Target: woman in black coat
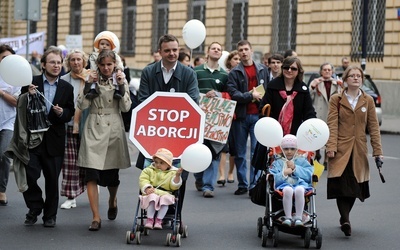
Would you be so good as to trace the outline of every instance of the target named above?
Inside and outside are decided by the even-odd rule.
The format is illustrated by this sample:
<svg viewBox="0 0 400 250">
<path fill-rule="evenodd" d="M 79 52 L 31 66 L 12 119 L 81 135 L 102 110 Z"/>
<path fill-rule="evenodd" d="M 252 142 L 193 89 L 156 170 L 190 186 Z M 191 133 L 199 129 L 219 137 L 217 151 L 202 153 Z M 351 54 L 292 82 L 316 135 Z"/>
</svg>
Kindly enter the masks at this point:
<svg viewBox="0 0 400 250">
<path fill-rule="evenodd" d="M 267 84 L 265 93 L 260 103 L 260 114 L 262 109 L 266 104 L 270 104 L 271 108 L 270 116 L 278 121 L 281 125 L 283 129 L 283 135 L 290 134 L 296 135 L 298 129 L 303 121 L 312 118 L 316 118 L 316 114 L 308 88 L 303 81 L 303 77 L 304 71 L 302 67 L 301 62 L 297 57 L 288 57 L 283 61 L 281 75 L 274 79 Z M 265 164 L 267 148 L 258 143 L 252 162 L 254 166 L 259 169 L 264 169 Z"/>
</svg>

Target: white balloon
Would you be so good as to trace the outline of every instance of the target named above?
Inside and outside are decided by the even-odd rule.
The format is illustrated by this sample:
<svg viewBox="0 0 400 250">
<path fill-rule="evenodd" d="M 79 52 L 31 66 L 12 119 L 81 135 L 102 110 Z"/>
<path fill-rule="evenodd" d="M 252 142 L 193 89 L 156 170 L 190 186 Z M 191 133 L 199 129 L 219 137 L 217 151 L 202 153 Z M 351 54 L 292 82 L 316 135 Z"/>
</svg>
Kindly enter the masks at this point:
<svg viewBox="0 0 400 250">
<path fill-rule="evenodd" d="M 0 64 L 0 75 L 3 80 L 10 85 L 17 87 L 25 86 L 32 83 L 32 70 L 30 65 L 28 61 L 24 58 L 18 55 L 9 55 L 2 60 Z"/>
<path fill-rule="evenodd" d="M 203 144 L 199 143 L 189 145 L 182 154 L 181 159 L 181 167 L 188 172 L 197 173 L 204 171 L 211 164 L 212 158 L 212 154 L 209 148 Z"/>
<path fill-rule="evenodd" d="M 115 46 L 116 46 L 113 50 L 114 52 L 119 53 L 120 47 L 120 42 L 118 37 L 113 32 L 109 31 L 102 31 L 95 37 L 94 41 L 98 40 L 96 39 L 104 35 L 106 35 L 112 37 Z M 97 52 L 99 51 L 97 47 L 96 49 L 94 46 L 94 50 Z"/>
<path fill-rule="evenodd" d="M 321 148 L 325 145 L 329 138 L 329 129 L 327 125 L 323 120 L 317 118 L 313 118 L 305 121 L 299 127 L 296 135 L 297 139 L 298 148 L 305 151 L 313 151 L 317 150 Z"/>
<path fill-rule="evenodd" d="M 189 48 L 194 49 L 198 47 L 202 44 L 205 39 L 206 35 L 206 29 L 204 25 L 201 21 L 194 19 L 192 19 L 185 24 L 182 31 L 183 39 L 185 43 Z"/>
<path fill-rule="evenodd" d="M 218 61 L 219 66 L 223 68 L 225 70 L 227 70 L 227 68 L 225 64 L 226 59 L 229 55 L 229 52 L 228 51 L 224 51 L 223 50 L 222 55 Z"/>
<path fill-rule="evenodd" d="M 260 119 L 259 119 L 255 125 L 254 130 L 255 136 L 258 141 L 258 142 L 267 147 L 274 147 L 279 146 L 283 137 L 283 130 L 281 126 L 278 121 L 273 118 L 269 117 L 264 117 Z"/>
</svg>

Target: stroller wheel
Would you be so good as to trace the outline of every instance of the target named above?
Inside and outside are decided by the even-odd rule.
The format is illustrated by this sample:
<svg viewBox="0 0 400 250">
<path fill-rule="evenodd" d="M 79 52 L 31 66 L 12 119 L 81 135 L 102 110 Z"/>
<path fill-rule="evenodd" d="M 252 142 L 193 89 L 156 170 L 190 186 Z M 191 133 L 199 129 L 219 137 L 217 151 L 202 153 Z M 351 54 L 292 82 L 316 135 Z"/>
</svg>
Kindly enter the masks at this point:
<svg viewBox="0 0 400 250">
<path fill-rule="evenodd" d="M 129 244 L 132 242 L 134 238 L 134 234 L 132 233 L 130 232 L 132 231 L 127 231 L 126 234 L 126 243 Z"/>
<path fill-rule="evenodd" d="M 175 241 L 175 245 L 176 247 L 180 247 L 181 245 L 181 234 L 177 234 L 176 237 Z"/>
<path fill-rule="evenodd" d="M 277 247 L 278 245 L 279 234 L 279 230 L 277 226 L 276 226 L 274 227 L 273 228 L 272 241 L 273 247 Z"/>
<path fill-rule="evenodd" d="M 320 229 L 317 229 L 317 235 L 315 240 L 316 242 L 316 248 L 319 249 L 321 248 L 322 244 L 322 234 Z"/>
<path fill-rule="evenodd" d="M 309 248 L 310 246 L 311 236 L 311 232 L 310 228 L 306 228 L 304 234 L 304 248 Z"/>
<path fill-rule="evenodd" d="M 143 234 L 146 236 L 149 235 L 150 231 L 148 228 L 144 228 L 143 230 Z"/>
<path fill-rule="evenodd" d="M 137 231 L 135 237 L 136 235 L 135 240 L 136 238 L 136 244 L 139 245 L 141 244 L 141 232 L 139 231 Z"/>
<path fill-rule="evenodd" d="M 268 236 L 268 230 L 266 226 L 264 226 L 266 225 L 262 226 L 262 238 L 261 236 L 262 242 L 262 247 L 266 247 L 267 246 Z"/>
<path fill-rule="evenodd" d="M 188 226 L 186 225 L 184 225 L 182 229 L 182 233 L 180 234 L 182 234 L 182 238 L 187 238 L 188 236 Z"/>
<path fill-rule="evenodd" d="M 257 221 L 257 235 L 260 239 L 261 238 L 263 231 L 263 221 L 261 217 L 259 217 Z"/>
<path fill-rule="evenodd" d="M 168 233 L 166 237 L 166 246 L 170 246 L 171 236 L 173 234 L 169 233 Z"/>
</svg>

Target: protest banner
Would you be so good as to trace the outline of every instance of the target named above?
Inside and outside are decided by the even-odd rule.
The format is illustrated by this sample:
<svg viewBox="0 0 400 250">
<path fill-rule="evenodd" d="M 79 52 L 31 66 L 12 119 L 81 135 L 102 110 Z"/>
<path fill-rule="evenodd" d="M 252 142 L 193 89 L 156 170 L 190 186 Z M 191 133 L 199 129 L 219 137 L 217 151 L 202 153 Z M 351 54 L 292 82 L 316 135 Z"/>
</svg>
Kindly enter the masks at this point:
<svg viewBox="0 0 400 250">
<path fill-rule="evenodd" d="M 13 50 L 17 53 L 15 54 L 24 55 L 26 54 L 27 37 L 24 35 L 25 36 L 20 36 L 8 38 L 0 38 L 0 44 L 6 44 L 13 48 Z M 37 33 L 29 34 L 29 54 L 33 53 L 32 52 L 32 51 L 36 51 L 40 54 L 44 54 L 45 33 L 46 32 L 39 32 Z"/>
<path fill-rule="evenodd" d="M 231 125 L 233 120 L 236 103 L 237 102 L 232 100 L 216 97 L 212 98 L 208 98 L 205 94 L 200 94 L 200 98 L 199 105 L 200 107 L 206 115 L 205 121 L 205 125 L 204 138 L 209 140 L 218 142 L 222 143 L 226 143 L 227 141 Z"/>
</svg>

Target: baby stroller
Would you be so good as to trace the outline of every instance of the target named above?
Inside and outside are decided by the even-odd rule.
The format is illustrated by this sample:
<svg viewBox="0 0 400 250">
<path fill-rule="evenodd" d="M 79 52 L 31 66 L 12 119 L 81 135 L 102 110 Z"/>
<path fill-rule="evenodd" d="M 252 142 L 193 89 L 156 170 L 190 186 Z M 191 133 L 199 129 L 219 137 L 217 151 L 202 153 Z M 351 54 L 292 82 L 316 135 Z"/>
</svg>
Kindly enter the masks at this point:
<svg viewBox="0 0 400 250">
<path fill-rule="evenodd" d="M 181 244 L 181 238 L 186 238 L 188 235 L 188 227 L 182 223 L 182 214 L 181 212 L 185 193 L 186 183 L 188 173 L 184 171 L 182 174 L 182 186 L 176 191 L 172 193 L 175 197 L 175 204 L 170 205 L 167 213 L 163 219 L 163 229 L 167 228 L 173 231 L 167 234 L 165 242 L 166 246 L 174 245 L 180 248 Z M 144 227 L 145 221 L 147 218 L 146 210 L 140 207 L 140 200 L 138 197 L 138 201 L 135 214 L 133 225 L 131 230 L 126 232 L 126 243 L 128 244 L 132 243 L 141 244 L 142 235 L 149 235 L 150 230 Z M 176 163 L 174 159 L 174 164 L 176 167 L 177 161 Z"/>
<path fill-rule="evenodd" d="M 257 225 L 257 234 L 262 240 L 262 246 L 266 247 L 269 239 L 273 247 L 278 247 L 279 233 L 280 231 L 286 233 L 301 236 L 304 240 L 304 247 L 309 249 L 311 240 L 315 240 L 317 249 L 320 249 L 322 245 L 322 236 L 321 229 L 318 228 L 315 202 L 316 190 L 316 186 L 318 179 L 315 169 L 312 177 L 313 185 L 313 189 L 305 194 L 305 207 L 303 213 L 303 226 L 298 227 L 282 225 L 284 218 L 284 214 L 282 200 L 283 195 L 281 191 L 275 189 L 274 178 L 273 174 L 268 174 L 268 169 L 266 166 L 264 178 L 266 178 L 266 207 L 264 216 L 258 218 Z M 270 155 L 275 155 L 276 155 L 276 151 L 272 154 L 270 148 L 268 153 L 269 159 L 269 165 L 275 157 Z M 308 154 L 309 161 L 311 158 L 311 154 Z"/>
</svg>

